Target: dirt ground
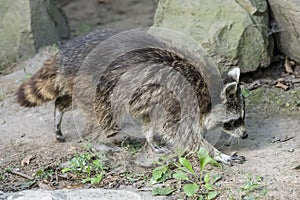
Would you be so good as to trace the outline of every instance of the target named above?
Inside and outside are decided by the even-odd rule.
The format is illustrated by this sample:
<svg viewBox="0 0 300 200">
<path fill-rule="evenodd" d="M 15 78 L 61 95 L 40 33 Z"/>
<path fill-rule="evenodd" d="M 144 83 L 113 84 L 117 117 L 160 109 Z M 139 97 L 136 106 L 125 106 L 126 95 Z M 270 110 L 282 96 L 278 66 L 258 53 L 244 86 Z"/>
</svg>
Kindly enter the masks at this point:
<svg viewBox="0 0 300 200">
<path fill-rule="evenodd" d="M 271 199 L 298 199 L 300 195 L 300 113 L 299 105 L 300 95 L 300 88 L 296 87 L 286 91 L 278 88 L 262 86 L 261 88 L 254 90 L 246 100 L 247 110 L 246 121 L 249 138 L 230 145 L 221 147 L 222 151 L 229 154 L 234 151 L 238 151 L 239 155 L 244 155 L 247 159 L 245 163 L 232 166 L 226 166 L 216 171 L 222 175 L 222 179 L 219 184 L 223 191 L 218 199 Z M 7 75 L 0 75 L 0 184 L 0 192 L 10 192 L 33 188 L 52 189 L 63 188 L 92 187 L 88 185 L 82 185 L 60 176 L 58 165 L 71 159 L 75 152 L 83 151 L 86 147 L 80 141 L 74 125 L 72 113 L 68 112 L 63 120 L 62 129 L 66 138 L 66 142 L 62 144 L 55 141 L 53 126 L 53 112 L 54 106 L 52 102 L 39 107 L 29 109 L 20 107 L 15 101 L 14 92 L 28 74 L 33 73 L 42 66 L 43 62 L 52 55 L 55 49 L 49 47 L 42 50 L 34 57 L 18 64 L 14 72 Z M 75 0 L 63 5 L 69 19 L 73 35 L 78 35 L 90 30 L 97 26 L 121 29 L 128 29 L 138 27 L 146 27 L 151 25 L 155 8 L 153 2 L 148 0 L 128 0 L 124 1 L 112 0 L 105 3 L 99 3 L 95 0 L 85 1 Z M 8 170 L 13 170 L 32 177 L 37 170 L 49 168 L 54 170 L 57 178 L 56 182 L 44 180 L 39 182 L 32 182 L 25 178 L 6 172 Z M 261 177 L 266 187 L 266 194 L 262 194 L 261 191 L 254 191 L 252 196 L 241 191 L 241 187 L 247 183 L 249 177 Z M 127 182 L 111 172 L 110 178 L 104 179 L 103 188 L 117 188 L 132 184 L 135 189 L 141 187 Z M 27 156 L 32 156 L 29 163 L 22 166 L 21 161 Z M 151 169 L 144 169 L 141 173 L 151 174 Z M 169 199 L 175 199 L 172 195 Z"/>
</svg>

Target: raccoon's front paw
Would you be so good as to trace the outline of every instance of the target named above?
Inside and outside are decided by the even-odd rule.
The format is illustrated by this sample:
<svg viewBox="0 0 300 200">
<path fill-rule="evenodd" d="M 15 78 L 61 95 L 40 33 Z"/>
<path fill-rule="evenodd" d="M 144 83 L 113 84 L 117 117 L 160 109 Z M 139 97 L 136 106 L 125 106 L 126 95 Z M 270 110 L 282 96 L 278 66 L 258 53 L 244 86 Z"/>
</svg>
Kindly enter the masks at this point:
<svg viewBox="0 0 300 200">
<path fill-rule="evenodd" d="M 59 142 L 65 142 L 65 138 L 62 134 L 61 131 L 56 131 L 56 140 Z"/>
<path fill-rule="evenodd" d="M 233 165 L 233 163 L 237 163 L 242 164 L 246 160 L 244 156 L 241 156 L 237 155 L 237 152 L 234 152 L 233 154 L 229 156 L 229 155 L 224 154 L 220 153 L 216 156 L 213 158 L 217 161 L 228 165 Z"/>
<path fill-rule="evenodd" d="M 245 162 L 246 160 L 245 156 L 240 156 L 236 153 L 238 152 L 235 152 L 231 154 L 230 158 L 232 162 L 235 162 L 241 164 Z"/>
</svg>

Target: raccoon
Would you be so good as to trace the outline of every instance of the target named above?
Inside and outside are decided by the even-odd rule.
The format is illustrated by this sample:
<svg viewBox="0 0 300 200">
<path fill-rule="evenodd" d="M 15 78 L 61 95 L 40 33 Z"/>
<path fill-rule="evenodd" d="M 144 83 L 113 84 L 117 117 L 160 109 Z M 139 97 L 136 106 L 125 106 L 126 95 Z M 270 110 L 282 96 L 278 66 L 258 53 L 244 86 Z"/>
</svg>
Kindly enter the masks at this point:
<svg viewBox="0 0 300 200">
<path fill-rule="evenodd" d="M 139 134 L 146 138 L 146 143 L 155 153 L 165 153 L 170 150 L 159 144 L 155 138 L 158 137 L 171 146 L 171 150 L 178 149 L 185 151 L 195 151 L 203 145 L 217 161 L 228 164 L 236 161 L 241 163 L 246 159 L 242 156 L 234 155 L 230 156 L 222 153 L 206 141 L 203 136 L 208 130 L 218 126 L 223 126 L 224 132 L 236 137 L 245 139 L 247 135 L 244 122 L 245 118 L 245 105 L 239 82 L 240 74 L 239 68 L 234 68 L 227 73 L 224 79 L 224 86 L 219 95 L 221 100 L 217 105 L 213 105 L 210 98 L 210 92 L 206 82 L 194 63 L 184 57 L 184 53 L 169 46 L 155 45 L 162 42 L 149 35 L 138 35 L 136 40 L 141 42 L 148 41 L 149 46 L 145 48 L 132 50 L 118 57 L 100 74 L 96 83 L 96 89 L 93 108 L 96 114 L 97 122 L 104 132 L 126 129 L 129 123 L 141 127 Z M 71 41 L 64 46 L 59 53 L 52 58 L 30 79 L 22 84 L 16 93 L 18 104 L 27 107 L 37 106 L 47 101 L 55 100 L 55 106 L 54 117 L 56 138 L 60 141 L 64 141 L 61 129 L 61 122 L 64 112 L 70 110 L 72 105 L 72 97 L 74 89 L 74 80 L 82 62 L 97 44 L 117 33 L 110 30 L 97 30 L 84 36 Z M 187 123 L 187 119 L 192 117 L 184 113 L 195 112 L 196 119 Z M 121 90 L 120 86 L 125 88 L 126 92 L 117 94 Z M 177 99 L 177 95 L 183 96 L 182 102 Z M 187 110 L 183 110 L 182 104 L 188 105 Z M 153 83 L 153 77 L 157 78 Z M 123 107 L 125 100 L 127 105 Z M 195 100 L 194 104 L 190 102 Z"/>
</svg>

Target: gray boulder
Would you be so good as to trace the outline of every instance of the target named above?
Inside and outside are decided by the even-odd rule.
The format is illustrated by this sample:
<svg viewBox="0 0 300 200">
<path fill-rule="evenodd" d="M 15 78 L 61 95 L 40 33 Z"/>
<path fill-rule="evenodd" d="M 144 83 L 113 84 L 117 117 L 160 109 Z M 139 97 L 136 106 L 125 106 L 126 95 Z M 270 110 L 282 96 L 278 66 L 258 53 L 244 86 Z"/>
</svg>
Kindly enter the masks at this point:
<svg viewBox="0 0 300 200">
<path fill-rule="evenodd" d="M 57 190 L 53 191 L 41 190 L 35 190 L 37 191 L 30 190 L 13 193 L 0 194 L 0 199 L 7 200 L 39 200 L 43 199 L 59 200 L 97 200 L 121 200 L 119 199 L 126 200 L 160 200 L 167 199 L 164 197 L 154 197 L 148 192 L 139 192 L 131 190 L 115 190 L 103 189 L 100 188 L 96 189 L 89 189 Z"/>
<path fill-rule="evenodd" d="M 270 0 L 269 3 L 271 12 L 272 20 L 274 21 L 273 26 L 273 32 L 275 32 L 274 36 L 274 40 L 278 49 L 283 53 L 289 57 L 296 60 L 298 62 L 300 62 L 300 11 L 300 1 L 290 0 Z"/>
<path fill-rule="evenodd" d="M 272 37 L 268 31 L 268 6 L 266 0 L 221 0 L 159 0 L 154 21 L 154 27 L 162 27 L 172 29 L 183 33 L 190 36 L 200 44 L 214 59 L 221 71 L 227 71 L 230 66 L 240 66 L 242 72 L 247 72 L 254 71 L 259 67 L 265 67 L 269 66 L 273 50 L 273 42 Z"/>
<path fill-rule="evenodd" d="M 68 38 L 70 34 L 69 27 L 66 19 L 62 12 L 54 5 L 52 0 L 0 0 L 0 67 L 10 63 L 20 58 L 27 58 L 35 54 L 40 47 L 56 42 L 62 38 Z"/>
</svg>

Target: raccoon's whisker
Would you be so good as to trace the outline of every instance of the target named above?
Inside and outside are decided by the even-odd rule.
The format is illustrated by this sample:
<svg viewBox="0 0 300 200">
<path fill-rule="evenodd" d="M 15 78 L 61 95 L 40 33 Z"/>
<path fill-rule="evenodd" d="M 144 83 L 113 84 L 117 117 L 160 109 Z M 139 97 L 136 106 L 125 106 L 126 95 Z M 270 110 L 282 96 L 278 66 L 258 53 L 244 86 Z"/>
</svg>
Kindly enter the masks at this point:
<svg viewBox="0 0 300 200">
<path fill-rule="evenodd" d="M 226 146 L 230 146 L 232 142 L 233 136 L 231 134 L 230 136 L 225 143 Z"/>
</svg>

